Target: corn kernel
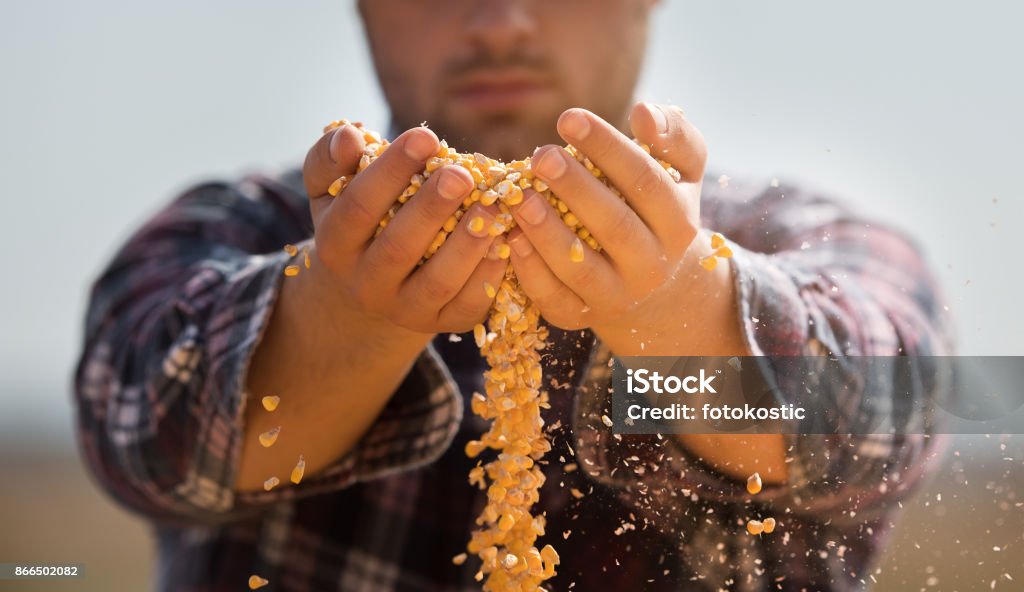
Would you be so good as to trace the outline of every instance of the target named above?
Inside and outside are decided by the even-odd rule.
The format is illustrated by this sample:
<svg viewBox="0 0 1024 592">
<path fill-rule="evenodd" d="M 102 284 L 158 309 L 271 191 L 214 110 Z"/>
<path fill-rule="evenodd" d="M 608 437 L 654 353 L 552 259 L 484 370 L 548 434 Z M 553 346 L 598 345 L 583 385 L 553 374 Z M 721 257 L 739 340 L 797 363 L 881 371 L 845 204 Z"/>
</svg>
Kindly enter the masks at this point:
<svg viewBox="0 0 1024 592">
<path fill-rule="evenodd" d="M 475 216 L 469 221 L 468 226 L 468 230 L 474 233 L 478 233 L 482 231 L 485 223 L 483 218 L 480 216 Z"/>
<path fill-rule="evenodd" d="M 748 479 L 746 483 L 746 488 L 749 494 L 754 495 L 758 493 L 762 490 L 762 481 L 759 473 L 754 472 Z"/>
<path fill-rule="evenodd" d="M 718 248 L 717 248 L 714 254 L 716 257 L 729 258 L 733 257 L 733 253 L 730 247 L 724 245 Z"/>
<path fill-rule="evenodd" d="M 461 553 L 456 555 L 452 559 L 452 563 L 455 565 L 463 565 L 467 559 L 467 553 Z"/>
<path fill-rule="evenodd" d="M 277 441 L 281 428 L 278 426 L 262 433 L 258 436 L 259 443 L 264 447 L 270 447 Z"/>
<path fill-rule="evenodd" d="M 335 197 L 339 195 L 347 185 L 349 181 L 348 177 L 342 176 L 337 179 L 330 184 L 328 188 L 328 193 L 331 197 Z"/>
<path fill-rule="evenodd" d="M 311 261 L 308 249 L 304 248 L 303 251 L 304 265 L 306 269 L 310 269 L 311 265 Z"/>
<path fill-rule="evenodd" d="M 509 514 L 503 514 L 498 522 L 498 528 L 504 531 L 511 530 L 515 523 L 515 519 Z"/>
<path fill-rule="evenodd" d="M 248 580 L 248 585 L 251 590 L 255 590 L 265 586 L 270 583 L 269 581 L 257 575 L 251 575 Z"/>
<path fill-rule="evenodd" d="M 496 252 L 499 258 L 505 260 L 510 258 L 511 252 L 511 247 L 506 243 L 502 243 L 496 247 Z"/>
<path fill-rule="evenodd" d="M 494 299 L 497 293 L 495 288 L 490 283 L 485 281 L 483 285 L 485 293 L 489 299 Z"/>
<path fill-rule="evenodd" d="M 296 246 L 291 244 L 286 244 L 283 248 L 288 256 L 293 257 L 299 252 Z"/>
<path fill-rule="evenodd" d="M 582 243 L 578 237 L 574 239 L 572 244 L 570 248 L 570 260 L 576 263 L 581 263 L 584 259 L 584 248 Z"/>
<path fill-rule="evenodd" d="M 725 241 L 724 236 L 720 233 L 712 233 L 711 240 L 711 249 L 717 249 L 725 245 Z"/>
<path fill-rule="evenodd" d="M 290 481 L 295 484 L 299 484 L 304 476 L 305 464 L 304 458 L 301 454 L 297 463 L 291 472 Z"/>
<path fill-rule="evenodd" d="M 776 526 L 776 520 L 770 517 L 763 520 L 763 532 L 766 534 L 771 534 L 775 530 Z"/>
<path fill-rule="evenodd" d="M 700 265 L 709 271 L 714 270 L 717 266 L 717 259 L 713 256 L 704 257 L 699 260 Z"/>
<path fill-rule="evenodd" d="M 261 401 L 264 408 L 269 412 L 273 412 L 278 406 L 280 401 L 280 397 L 276 396 L 264 396 Z"/>
<path fill-rule="evenodd" d="M 264 481 L 263 486 L 265 491 L 270 491 L 280 483 L 279 479 L 275 476 L 272 476 Z"/>
<path fill-rule="evenodd" d="M 764 530 L 764 526 L 762 522 L 757 520 L 752 519 L 747 522 L 746 528 L 748 532 L 752 535 L 760 535 Z"/>
<path fill-rule="evenodd" d="M 287 265 L 284 270 L 284 275 L 290 277 L 297 276 L 300 270 L 298 266 L 294 265 Z"/>
</svg>

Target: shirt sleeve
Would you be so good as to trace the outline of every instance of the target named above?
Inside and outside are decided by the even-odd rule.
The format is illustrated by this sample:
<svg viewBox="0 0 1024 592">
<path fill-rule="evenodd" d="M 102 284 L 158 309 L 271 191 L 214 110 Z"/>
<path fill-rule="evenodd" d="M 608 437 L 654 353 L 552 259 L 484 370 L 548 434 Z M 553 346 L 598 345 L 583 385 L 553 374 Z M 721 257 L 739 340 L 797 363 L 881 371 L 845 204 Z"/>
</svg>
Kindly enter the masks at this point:
<svg viewBox="0 0 1024 592">
<path fill-rule="evenodd" d="M 729 237 L 734 253 L 732 264 L 741 328 L 751 355 L 757 357 L 761 375 L 783 402 L 805 386 L 800 382 L 826 354 L 857 356 L 937 356 L 953 354 L 951 333 L 938 288 L 916 246 L 898 231 L 856 216 L 834 201 L 790 187 L 770 188 L 751 200 L 715 199 L 707 224 Z M 905 411 L 905 405 L 880 405 L 856 389 L 821 393 L 822 397 L 840 397 L 861 421 L 870 422 L 887 413 L 892 424 L 905 426 L 899 434 L 849 435 L 853 426 L 841 423 L 832 435 L 812 434 L 798 426 L 787 436 L 789 480 L 784 486 L 766 486 L 756 501 L 781 505 L 793 512 L 820 516 L 827 513 L 831 520 L 860 519 L 907 495 L 926 473 L 942 443 L 927 417 L 897 415 Z M 673 436 L 617 435 L 599 419 L 611 409 L 610 388 L 612 353 L 598 341 L 585 374 L 575 416 L 578 453 L 591 477 L 631 494 L 640 509 L 661 513 L 680 496 L 739 503 L 750 500 L 743 483 L 724 477 L 692 457 Z M 939 396 L 935 389 L 941 381 L 922 380 L 899 388 L 915 401 Z M 809 367 L 780 373 L 768 361 L 774 356 L 795 356 Z M 863 385 L 868 382 L 854 363 L 845 367 L 844 385 Z"/>
<path fill-rule="evenodd" d="M 245 409 L 250 402 L 245 383 L 248 365 L 269 321 L 290 257 L 280 249 L 286 243 L 300 243 L 311 235 L 306 205 L 269 181 L 249 180 L 236 184 L 207 184 L 192 189 L 170 204 L 127 241 L 93 287 L 87 314 L 84 346 L 75 376 L 74 400 L 77 412 L 77 435 L 85 462 L 101 486 L 123 505 L 153 520 L 180 524 L 216 523 L 248 516 L 278 501 L 338 488 L 430 462 L 447 449 L 460 420 L 463 406 L 433 348 L 424 350 L 368 432 L 344 457 L 298 486 L 283 484 L 269 492 L 234 492 L 243 441 Z"/>
</svg>

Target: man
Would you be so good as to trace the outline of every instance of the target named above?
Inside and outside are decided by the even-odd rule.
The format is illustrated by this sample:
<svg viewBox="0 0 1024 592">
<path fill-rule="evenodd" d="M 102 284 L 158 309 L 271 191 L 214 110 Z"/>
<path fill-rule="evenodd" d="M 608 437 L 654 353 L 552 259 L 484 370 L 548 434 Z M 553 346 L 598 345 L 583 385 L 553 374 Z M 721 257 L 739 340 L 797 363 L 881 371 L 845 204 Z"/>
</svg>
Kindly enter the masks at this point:
<svg viewBox="0 0 1024 592">
<path fill-rule="evenodd" d="M 655 0 L 447 0 L 373 0 L 358 3 L 378 75 L 392 113 L 393 146 L 334 199 L 326 194 L 331 180 L 353 172 L 364 143 L 351 125 L 324 134 L 310 150 L 301 174 L 200 185 L 177 199 L 131 238 L 94 287 L 77 387 L 81 445 L 90 467 L 114 497 L 154 521 L 159 545 L 158 590 L 236 590 L 254 573 L 279 590 L 474 590 L 475 560 L 454 566 L 486 497 L 465 482 L 472 463 L 461 450 L 485 428 L 464 402 L 481 385 L 482 364 L 471 339 L 449 339 L 484 319 L 489 303 L 481 284 L 498 282 L 507 262 L 487 256 L 496 241 L 509 241 L 517 277 L 552 329 L 548 375 L 552 445 L 539 507 L 563 559 L 551 590 L 842 590 L 862 588 L 892 518 L 892 505 L 917 482 L 931 452 L 926 436 L 838 437 L 813 435 L 614 437 L 599 417 L 608 412 L 607 361 L 611 355 L 809 355 L 827 352 L 867 355 L 941 354 L 950 347 L 931 279 L 913 245 L 885 227 L 866 223 L 832 202 L 793 187 L 759 183 L 704 186 L 706 151 L 702 135 L 677 107 L 632 103 Z M 578 265 L 567 261 L 572 234 L 543 200 L 532 194 L 514 209 L 518 228 L 505 239 L 471 232 L 463 222 L 427 265 L 415 266 L 436 232 L 471 189 L 471 178 L 458 166 L 438 171 L 374 241 L 376 223 L 438 145 L 441 137 L 457 148 L 508 160 L 534 154 L 534 168 L 606 248 Z M 622 201 L 551 145 L 576 145 L 623 191 Z M 728 236 L 736 256 L 709 273 L 698 265 L 713 230 Z M 309 247 L 313 265 L 293 278 L 283 278 L 286 242 Z M 776 516 L 780 525 L 772 536 L 750 537 L 742 525 L 757 516 Z M 264 479 L 288 473 L 302 454 L 306 479 L 264 491 Z M 628 138 L 634 135 L 681 173 L 678 183 Z M 751 498 L 741 482 L 756 471 L 766 480 L 766 490 Z M 280 425 L 280 439 L 269 449 L 258 444 L 258 435 Z M 280 408 L 269 414 L 259 403 L 268 393 L 281 397 Z"/>
</svg>

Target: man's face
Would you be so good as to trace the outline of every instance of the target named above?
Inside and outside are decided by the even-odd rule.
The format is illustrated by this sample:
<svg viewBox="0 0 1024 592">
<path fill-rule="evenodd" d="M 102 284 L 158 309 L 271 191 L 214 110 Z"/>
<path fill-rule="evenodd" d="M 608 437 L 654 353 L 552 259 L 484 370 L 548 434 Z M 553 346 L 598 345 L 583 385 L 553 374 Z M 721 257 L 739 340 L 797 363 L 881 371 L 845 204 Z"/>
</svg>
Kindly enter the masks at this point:
<svg viewBox="0 0 1024 592">
<path fill-rule="evenodd" d="M 506 160 L 528 156 L 537 145 L 562 142 L 554 130 L 559 113 L 570 107 L 585 107 L 623 129 L 646 46 L 648 15 L 655 0 L 360 0 L 359 5 L 378 76 L 395 122 L 401 130 L 426 122 L 441 137 L 462 151 L 478 151 Z"/>
</svg>

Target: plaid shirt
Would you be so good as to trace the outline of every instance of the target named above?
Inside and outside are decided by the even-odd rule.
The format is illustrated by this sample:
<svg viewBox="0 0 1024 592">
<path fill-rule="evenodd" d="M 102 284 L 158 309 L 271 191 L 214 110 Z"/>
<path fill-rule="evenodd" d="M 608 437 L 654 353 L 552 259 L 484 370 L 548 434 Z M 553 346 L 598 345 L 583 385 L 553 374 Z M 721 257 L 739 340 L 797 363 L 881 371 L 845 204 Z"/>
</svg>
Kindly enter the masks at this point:
<svg viewBox="0 0 1024 592">
<path fill-rule="evenodd" d="M 463 550 L 486 495 L 466 482 L 471 463 L 461 451 L 486 425 L 468 411 L 467 394 L 480 389 L 483 364 L 470 336 L 439 335 L 426 349 L 359 444 L 323 472 L 267 492 L 235 493 L 246 407 L 262 394 L 245 391 L 245 371 L 279 293 L 287 258 L 280 247 L 310 239 L 312 228 L 300 176 L 295 172 L 276 178 L 253 176 L 236 183 L 205 183 L 180 196 L 131 237 L 93 287 L 75 388 L 79 444 L 98 483 L 124 505 L 152 521 L 159 547 L 154 589 L 192 592 L 244 589 L 250 573 L 268 578 L 270 591 L 477 591 L 475 558 L 455 567 L 450 558 Z M 546 417 L 553 441 L 539 507 L 549 519 L 546 538 L 559 549 L 563 561 L 549 587 L 554 590 L 850 590 L 870 587 L 878 553 L 893 524 L 896 503 L 911 491 L 937 456 L 938 437 L 787 435 L 790 482 L 749 497 L 742 484 L 719 476 L 666 436 L 614 436 L 599 418 L 610 409 L 608 349 L 590 333 L 553 330 L 547 373 L 553 407 Z M 827 351 L 857 355 L 949 354 L 952 342 L 936 287 L 915 247 L 895 230 L 866 221 L 815 193 L 766 181 L 722 187 L 708 178 L 701 207 L 704 225 L 729 237 L 743 333 L 754 355 L 809 355 Z M 746 535 L 745 520 L 756 515 L 777 517 L 780 526 L 771 537 Z M 798 388 L 775 375 L 779 389 Z M 857 393 L 848 391 L 849 405 L 857 407 Z M 576 462 L 580 470 L 564 472 L 567 462 Z M 861 413 L 885 413 L 875 405 Z"/>
</svg>

